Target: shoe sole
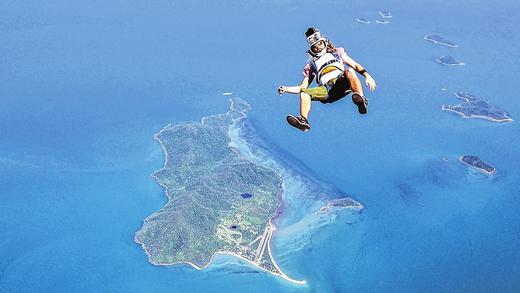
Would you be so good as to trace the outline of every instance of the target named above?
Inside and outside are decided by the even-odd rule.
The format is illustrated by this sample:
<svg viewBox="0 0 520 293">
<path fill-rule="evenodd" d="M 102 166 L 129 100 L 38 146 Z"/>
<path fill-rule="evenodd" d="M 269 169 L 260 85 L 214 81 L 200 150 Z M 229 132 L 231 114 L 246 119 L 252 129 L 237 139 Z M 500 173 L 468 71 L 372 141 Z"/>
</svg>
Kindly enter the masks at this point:
<svg viewBox="0 0 520 293">
<path fill-rule="evenodd" d="M 301 130 L 305 132 L 306 131 L 310 130 L 310 125 L 306 124 L 302 124 L 296 117 L 292 115 L 288 115 L 287 118 L 287 122 L 292 126 Z"/>
<path fill-rule="evenodd" d="M 354 104 L 358 107 L 358 112 L 361 114 L 366 114 L 367 112 L 367 106 L 368 102 L 360 95 L 355 93 L 355 94 L 352 95 L 352 100 Z"/>
</svg>

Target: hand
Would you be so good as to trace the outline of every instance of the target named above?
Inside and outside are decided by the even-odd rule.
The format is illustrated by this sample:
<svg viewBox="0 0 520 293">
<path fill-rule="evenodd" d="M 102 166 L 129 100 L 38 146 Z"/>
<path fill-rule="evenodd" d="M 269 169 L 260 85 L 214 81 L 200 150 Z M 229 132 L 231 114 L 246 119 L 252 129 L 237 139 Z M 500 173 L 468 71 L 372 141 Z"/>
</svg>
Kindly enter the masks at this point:
<svg viewBox="0 0 520 293">
<path fill-rule="evenodd" d="M 371 90 L 369 91 L 374 91 L 376 87 L 376 83 L 374 79 L 370 76 L 367 76 L 365 80 L 365 81 L 366 86 Z"/>
<path fill-rule="evenodd" d="M 284 86 L 280 86 L 279 85 L 278 90 L 279 95 L 281 95 L 285 93 L 286 91 L 286 87 Z"/>
</svg>

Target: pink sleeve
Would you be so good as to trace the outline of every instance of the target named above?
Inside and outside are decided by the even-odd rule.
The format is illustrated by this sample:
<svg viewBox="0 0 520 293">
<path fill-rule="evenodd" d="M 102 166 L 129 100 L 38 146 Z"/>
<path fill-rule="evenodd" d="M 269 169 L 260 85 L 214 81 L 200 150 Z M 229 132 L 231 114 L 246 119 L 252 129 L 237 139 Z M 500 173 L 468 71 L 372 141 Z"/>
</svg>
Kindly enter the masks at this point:
<svg viewBox="0 0 520 293">
<path fill-rule="evenodd" d="M 346 50 L 342 47 L 338 47 L 337 50 L 338 55 L 339 55 L 342 60 L 346 70 L 348 70 L 350 66 L 348 65 L 347 60 L 346 62 L 348 55 L 347 57 Z"/>
<path fill-rule="evenodd" d="M 307 63 L 304 68 L 302 74 L 303 72 L 304 77 L 309 77 L 310 75 L 310 65 L 311 64 Z"/>
<path fill-rule="evenodd" d="M 346 63 L 347 53 L 346 55 L 346 50 L 342 47 L 338 47 L 337 50 L 337 52 L 340 57 L 343 61 L 345 63 Z"/>
</svg>

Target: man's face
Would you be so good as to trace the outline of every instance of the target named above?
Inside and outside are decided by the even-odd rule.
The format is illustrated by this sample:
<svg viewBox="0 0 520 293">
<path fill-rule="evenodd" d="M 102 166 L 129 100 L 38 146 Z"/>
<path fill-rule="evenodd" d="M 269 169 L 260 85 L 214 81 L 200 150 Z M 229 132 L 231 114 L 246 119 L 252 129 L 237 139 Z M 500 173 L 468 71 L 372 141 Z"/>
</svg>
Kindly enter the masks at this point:
<svg viewBox="0 0 520 293">
<path fill-rule="evenodd" d="M 315 44 L 311 46 L 311 50 L 313 53 L 317 53 L 322 51 L 325 47 L 325 42 L 322 40 L 320 41 Z"/>
</svg>

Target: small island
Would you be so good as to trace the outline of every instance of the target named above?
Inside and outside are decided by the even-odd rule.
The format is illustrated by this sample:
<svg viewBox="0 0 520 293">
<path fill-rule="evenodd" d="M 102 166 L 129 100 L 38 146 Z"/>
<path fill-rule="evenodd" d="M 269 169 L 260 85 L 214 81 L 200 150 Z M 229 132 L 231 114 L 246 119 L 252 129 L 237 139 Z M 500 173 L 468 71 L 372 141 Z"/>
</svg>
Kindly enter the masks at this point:
<svg viewBox="0 0 520 293">
<path fill-rule="evenodd" d="M 456 105 L 442 105 L 442 110 L 454 112 L 458 114 L 464 118 L 476 118 L 483 119 L 495 122 L 510 122 L 514 120 L 510 116 L 506 111 L 502 110 L 491 104 L 483 98 L 472 95 L 466 92 L 458 92 L 454 94 L 464 102 Z"/>
<path fill-rule="evenodd" d="M 344 209 L 348 208 L 361 210 L 364 207 L 359 203 L 352 199 L 348 197 L 344 197 L 342 198 L 334 199 L 329 201 L 326 205 L 321 207 L 318 212 L 315 213 L 319 214 L 323 214 L 337 209 Z"/>
<path fill-rule="evenodd" d="M 437 57 L 436 61 L 443 65 L 452 66 L 458 66 L 465 65 L 465 63 L 460 62 L 455 59 L 454 57 L 450 56 L 442 56 L 438 58 Z"/>
<path fill-rule="evenodd" d="M 370 24 L 371 22 L 365 18 L 357 18 L 356 21 L 360 23 L 366 24 Z"/>
<path fill-rule="evenodd" d="M 443 37 L 439 35 L 434 34 L 430 34 L 425 36 L 424 35 L 424 39 L 428 41 L 430 41 L 434 43 L 444 45 L 450 47 L 457 47 L 459 46 L 452 42 L 447 40 Z"/>
<path fill-rule="evenodd" d="M 379 14 L 384 18 L 392 18 L 392 14 L 388 11 L 380 11 Z"/>
<path fill-rule="evenodd" d="M 385 20 L 376 20 L 376 23 L 381 24 L 386 24 L 391 23 L 389 21 Z"/>
<path fill-rule="evenodd" d="M 487 175 L 491 175 L 491 174 L 495 173 L 496 169 L 491 165 L 490 164 L 483 161 L 478 157 L 476 156 L 467 155 L 459 157 L 459 160 L 463 163 L 468 165 L 478 170 Z"/>
</svg>

